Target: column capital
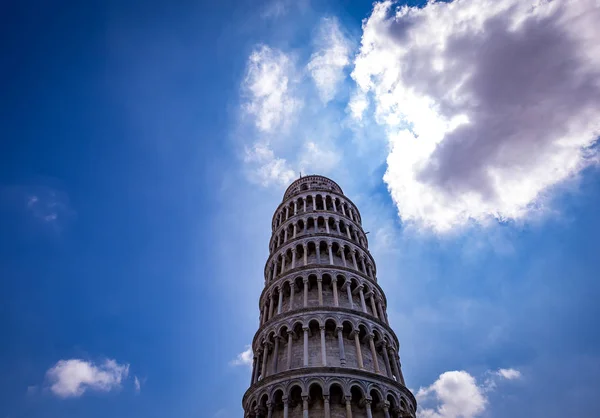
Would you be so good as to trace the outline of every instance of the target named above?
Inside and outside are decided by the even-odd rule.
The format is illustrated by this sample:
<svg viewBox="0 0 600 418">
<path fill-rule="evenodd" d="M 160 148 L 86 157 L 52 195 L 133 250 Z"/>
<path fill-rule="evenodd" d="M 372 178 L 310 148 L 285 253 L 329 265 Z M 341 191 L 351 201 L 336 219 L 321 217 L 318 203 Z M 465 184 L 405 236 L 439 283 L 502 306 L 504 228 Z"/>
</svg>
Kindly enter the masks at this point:
<svg viewBox="0 0 600 418">
<path fill-rule="evenodd" d="M 364 401 L 365 404 L 369 406 L 372 404 L 372 399 L 365 398 Z"/>
<path fill-rule="evenodd" d="M 317 282 L 320 283 L 322 283 L 323 279 L 320 273 L 317 278 Z"/>
<path fill-rule="evenodd" d="M 324 331 L 325 330 L 325 326 L 323 325 L 322 325 L 319 327 L 321 331 Z"/>
<path fill-rule="evenodd" d="M 307 331 L 309 331 L 309 327 L 308 326 L 304 326 L 303 325 L 302 330 L 306 332 Z"/>
<path fill-rule="evenodd" d="M 290 335 L 294 338 L 296 335 L 296 333 L 292 330 L 293 331 L 289 330 L 288 329 L 287 334 L 289 337 Z"/>
<path fill-rule="evenodd" d="M 283 396 L 282 399 L 282 400 L 284 404 L 288 402 L 288 398 L 287 396 Z"/>
<path fill-rule="evenodd" d="M 293 247 L 291 250 L 292 253 L 295 254 L 296 254 L 297 250 L 296 247 Z"/>
<path fill-rule="evenodd" d="M 331 280 L 332 284 L 335 283 L 337 283 L 337 279 L 338 280 L 336 276 L 333 276 Z"/>
<path fill-rule="evenodd" d="M 337 326 L 336 327 L 336 331 L 338 332 L 343 331 L 343 326 L 339 325 Z"/>
<path fill-rule="evenodd" d="M 353 396 L 346 395 L 345 398 L 346 403 L 351 403 L 352 397 Z"/>
<path fill-rule="evenodd" d="M 374 339 L 374 335 L 373 333 L 369 333 L 368 335 L 367 333 L 367 337 L 369 340 L 373 340 Z"/>
<path fill-rule="evenodd" d="M 329 402 L 329 395 L 323 395 L 323 398 L 325 402 Z"/>
<path fill-rule="evenodd" d="M 304 277 L 303 279 L 303 283 L 306 284 L 308 284 L 309 280 L 308 281 L 308 277 Z"/>
</svg>

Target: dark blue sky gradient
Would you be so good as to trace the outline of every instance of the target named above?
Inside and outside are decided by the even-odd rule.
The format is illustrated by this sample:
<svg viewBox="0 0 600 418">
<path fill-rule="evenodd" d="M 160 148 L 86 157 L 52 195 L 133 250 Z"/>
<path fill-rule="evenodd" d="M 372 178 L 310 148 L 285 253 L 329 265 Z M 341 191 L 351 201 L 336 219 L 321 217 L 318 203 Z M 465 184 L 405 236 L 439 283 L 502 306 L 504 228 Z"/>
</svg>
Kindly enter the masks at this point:
<svg viewBox="0 0 600 418">
<path fill-rule="evenodd" d="M 232 132 L 247 56 L 256 42 L 285 42 L 294 31 L 295 48 L 301 49 L 319 15 L 334 14 L 360 37 L 360 21 L 370 13 L 371 2 L 325 2 L 294 18 L 295 25 L 281 26 L 259 20 L 257 1 L 104 1 L 74 2 L 23 1 L 0 5 L 1 81 L 0 128 L 0 418 L 142 417 L 221 418 L 241 416 L 241 397 L 250 379 L 247 369 L 228 365 L 254 336 L 272 213 L 282 196 L 282 190 L 259 189 L 244 180 Z M 393 324 L 401 341 L 406 378 L 412 389 L 431 384 L 442 371 L 464 369 L 476 375 L 502 367 L 520 368 L 525 379 L 490 395 L 490 416 L 537 417 L 596 416 L 595 395 L 600 392 L 600 363 L 598 254 L 600 179 L 595 168 L 585 172 L 576 190 L 559 193 L 553 205 L 558 215 L 523 225 L 509 223 L 446 238 L 402 235 L 400 256 L 375 251 L 381 283 L 389 298 Z M 44 375 L 59 359 L 80 358 L 100 362 L 107 357 L 130 365 L 130 377 L 118 392 L 88 393 L 77 399 L 58 400 L 46 388 Z M 396 213 L 380 175 L 370 191 L 392 217 Z M 141 394 L 134 394 L 133 375 L 143 380 Z M 437 310 L 435 318 L 423 318 L 421 308 Z M 54 212 L 54 222 L 43 219 Z"/>
</svg>

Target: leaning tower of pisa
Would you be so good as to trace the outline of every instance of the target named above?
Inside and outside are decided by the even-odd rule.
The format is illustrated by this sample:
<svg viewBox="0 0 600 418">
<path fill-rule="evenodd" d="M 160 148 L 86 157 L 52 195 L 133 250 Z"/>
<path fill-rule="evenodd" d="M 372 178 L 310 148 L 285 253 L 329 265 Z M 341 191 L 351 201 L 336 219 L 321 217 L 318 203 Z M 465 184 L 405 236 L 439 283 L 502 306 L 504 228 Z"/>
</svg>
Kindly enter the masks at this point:
<svg viewBox="0 0 600 418">
<path fill-rule="evenodd" d="M 369 250 L 359 211 L 334 181 L 322 176 L 310 175 L 294 181 L 287 189 L 273 217 L 269 256 L 264 269 L 265 286 L 259 301 L 260 325 L 251 345 L 254 353 L 251 384 L 243 398 L 244 418 L 334 418 L 382 418 L 415 417 L 416 402 L 412 393 L 406 388 L 398 355 L 399 343 L 394 331 L 390 328 L 386 311 L 386 296 L 377 283 L 377 268 Z"/>
</svg>

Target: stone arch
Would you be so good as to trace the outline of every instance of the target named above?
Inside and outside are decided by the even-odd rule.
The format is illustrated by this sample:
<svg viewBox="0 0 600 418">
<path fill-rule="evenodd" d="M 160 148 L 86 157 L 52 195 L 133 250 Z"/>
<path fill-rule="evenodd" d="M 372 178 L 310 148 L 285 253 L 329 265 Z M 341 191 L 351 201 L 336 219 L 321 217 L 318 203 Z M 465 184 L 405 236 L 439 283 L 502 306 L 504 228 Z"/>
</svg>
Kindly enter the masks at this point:
<svg viewBox="0 0 600 418">
<path fill-rule="evenodd" d="M 345 399 L 346 393 L 344 384 L 341 380 L 337 379 L 333 379 L 328 383 L 325 394 L 329 396 L 331 416 L 334 417 L 345 417 Z"/>
<path fill-rule="evenodd" d="M 315 198 L 316 204 L 316 210 L 324 210 L 324 204 L 323 195 L 319 193 L 320 194 L 316 194 L 316 200 Z"/>
<path fill-rule="evenodd" d="M 302 416 L 303 399 L 301 397 L 306 396 L 303 384 L 299 381 L 293 381 L 288 388 L 288 399 L 290 415 L 295 416 Z"/>
<path fill-rule="evenodd" d="M 365 407 L 366 391 L 362 384 L 357 380 L 351 382 L 349 386 L 350 392 L 353 415 L 361 416 L 366 416 Z"/>
<path fill-rule="evenodd" d="M 323 384 L 322 379 L 316 378 L 311 380 L 307 382 L 308 394 L 308 400 L 310 413 L 314 416 L 324 416 L 324 395 Z"/>
<path fill-rule="evenodd" d="M 284 395 L 284 390 L 282 385 L 275 385 L 271 390 L 271 396 L 272 418 L 276 418 L 283 417 L 283 413 L 284 405 L 283 401 Z"/>
<path fill-rule="evenodd" d="M 385 398 L 382 393 L 377 386 L 373 385 L 369 388 L 369 395 L 371 399 L 371 408 L 372 418 L 385 418 L 384 406 Z"/>
<path fill-rule="evenodd" d="M 326 232 L 325 219 L 327 219 L 323 216 L 318 216 L 316 219 L 316 232 L 320 233 L 324 233 Z"/>
<path fill-rule="evenodd" d="M 308 216 L 306 222 L 307 227 L 306 229 L 308 233 L 312 233 L 316 232 L 316 218 L 312 216 Z"/>
</svg>

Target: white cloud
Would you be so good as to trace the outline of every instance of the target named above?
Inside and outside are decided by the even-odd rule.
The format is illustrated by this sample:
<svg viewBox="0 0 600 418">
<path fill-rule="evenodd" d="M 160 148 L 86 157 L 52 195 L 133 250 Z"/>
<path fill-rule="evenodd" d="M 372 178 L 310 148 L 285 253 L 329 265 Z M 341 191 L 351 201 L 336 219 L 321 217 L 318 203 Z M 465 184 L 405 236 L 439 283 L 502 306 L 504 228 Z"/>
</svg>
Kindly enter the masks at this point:
<svg viewBox="0 0 600 418">
<path fill-rule="evenodd" d="M 508 369 L 500 369 L 495 373 L 499 376 L 505 379 L 509 380 L 513 380 L 520 379 L 522 376 L 520 371 L 515 369 L 510 368 Z"/>
<path fill-rule="evenodd" d="M 238 354 L 236 358 L 230 362 L 230 365 L 235 366 L 246 366 L 250 368 L 252 367 L 253 359 L 253 354 L 252 349 L 250 345 L 247 345 L 244 351 Z"/>
<path fill-rule="evenodd" d="M 120 387 L 123 379 L 127 378 L 129 370 L 129 364 L 120 365 L 114 360 L 107 359 L 102 365 L 95 365 L 94 363 L 78 359 L 59 360 L 55 366 L 49 369 L 46 373 L 46 377 L 50 385 L 50 389 L 52 393 L 61 398 L 75 397 L 81 396 L 87 389 L 107 392 Z"/>
<path fill-rule="evenodd" d="M 591 147 L 600 133 L 600 13 L 596 0 L 566 0 L 561 2 L 541 0 L 459 0 L 452 2 L 431 2 L 422 8 L 401 7 L 393 11 L 393 2 L 376 3 L 372 13 L 363 25 L 362 45 L 352 75 L 359 88 L 349 106 L 352 116 L 359 120 L 369 108 L 363 98 L 372 98 L 375 120 L 387 128 L 389 144 L 388 165 L 384 178 L 402 219 L 441 232 L 465 225 L 472 221 L 485 222 L 491 219 L 522 219 L 543 208 L 545 197 L 552 186 L 571 178 L 598 158 Z"/>
<path fill-rule="evenodd" d="M 249 179 L 265 187 L 267 187 L 273 184 L 286 185 L 290 183 L 295 178 L 295 173 L 290 168 L 287 162 L 284 158 L 276 157 L 271 148 L 266 143 L 255 143 L 252 148 L 246 148 L 244 159 L 245 163 L 249 166 Z"/>
<path fill-rule="evenodd" d="M 324 145 L 311 141 L 309 141 L 304 144 L 304 148 L 301 154 L 299 164 L 301 171 L 307 174 L 310 173 L 315 173 L 326 174 L 332 171 L 340 161 L 341 157 L 339 150 L 326 148 Z"/>
<path fill-rule="evenodd" d="M 319 95 L 324 104 L 330 101 L 335 97 L 339 85 L 344 79 L 344 68 L 350 64 L 350 54 L 351 52 L 350 43 L 340 29 L 337 19 L 333 18 L 324 18 L 321 23 L 316 41 L 318 51 L 313 53 L 307 67 L 319 92 Z"/>
<path fill-rule="evenodd" d="M 139 394 L 141 391 L 141 383 L 138 377 L 136 376 L 134 376 L 134 386 L 135 392 Z"/>
<path fill-rule="evenodd" d="M 295 67 L 290 57 L 281 51 L 265 45 L 259 45 L 251 54 L 248 60 L 246 75 L 242 86 L 247 99 L 243 107 L 246 112 L 254 119 L 254 124 L 259 131 L 267 133 L 286 128 L 302 105 L 302 101 L 294 95 L 295 73 Z"/>
<path fill-rule="evenodd" d="M 444 373 L 430 386 L 418 390 L 416 397 L 421 407 L 418 413 L 418 418 L 472 418 L 480 416 L 485 412 L 488 404 L 487 394 L 497 388 L 496 382 L 498 378 L 509 380 L 515 380 L 521 378 L 521 373 L 514 368 L 486 372 L 487 377 L 483 384 L 478 384 L 475 378 L 466 371 L 449 371 Z M 436 405 L 431 406 L 432 402 Z"/>
<path fill-rule="evenodd" d="M 465 371 L 449 371 L 444 373 L 430 386 L 426 388 L 420 388 L 416 396 L 418 402 L 422 404 L 426 402 L 433 396 L 439 405 L 434 409 L 421 407 L 418 414 L 420 418 L 472 418 L 480 415 L 485 409 L 487 400 L 482 389 L 477 384 L 475 378 Z"/>
</svg>

